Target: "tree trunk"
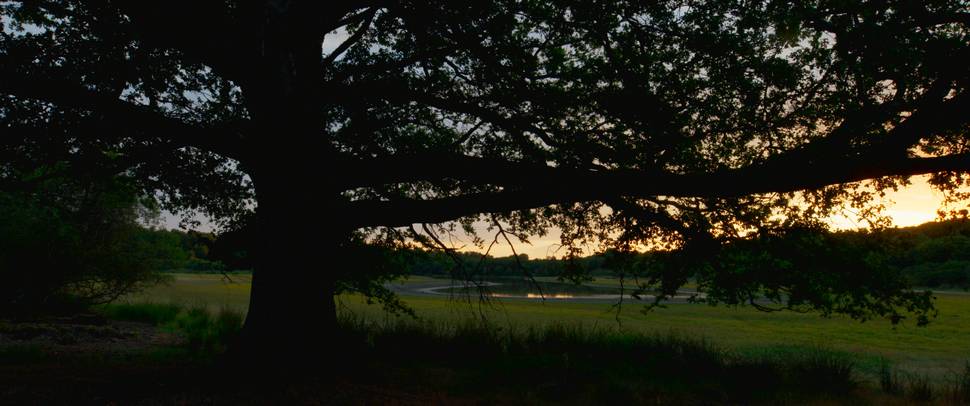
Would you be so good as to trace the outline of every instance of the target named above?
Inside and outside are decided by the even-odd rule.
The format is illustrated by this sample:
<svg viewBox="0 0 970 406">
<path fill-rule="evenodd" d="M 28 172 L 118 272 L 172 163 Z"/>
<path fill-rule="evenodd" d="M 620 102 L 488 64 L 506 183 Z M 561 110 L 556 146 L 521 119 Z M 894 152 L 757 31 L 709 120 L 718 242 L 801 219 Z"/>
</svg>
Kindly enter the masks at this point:
<svg viewBox="0 0 970 406">
<path fill-rule="evenodd" d="M 320 362 L 323 357 L 331 359 L 335 355 L 327 341 L 336 333 L 336 319 L 333 295 L 335 288 L 335 249 L 346 233 L 334 220 L 340 216 L 327 208 L 336 195 L 328 178 L 331 153 L 322 115 L 325 110 L 319 93 L 322 75 L 321 36 L 311 35 L 321 11 L 319 3 L 270 0 L 267 4 L 257 64 L 249 67 L 248 78 L 241 83 L 248 108 L 257 130 L 250 142 L 249 162 L 243 162 L 251 172 L 256 190 L 258 227 L 253 249 L 256 259 L 249 312 L 244 326 L 241 345 L 247 359 L 258 357 L 259 364 L 299 370 L 316 369 L 328 374 L 334 367 Z"/>
<path fill-rule="evenodd" d="M 330 259 L 335 255 L 336 238 L 319 218 L 328 216 L 326 210 L 314 210 L 313 199 L 307 197 L 301 186 L 285 182 L 295 188 L 291 193 L 284 193 L 275 185 L 267 187 L 272 192 L 260 194 L 258 214 L 259 222 L 256 252 L 256 267 L 253 280 L 249 311 L 243 331 L 243 342 L 247 350 L 260 359 L 261 363 L 286 368 L 313 368 L 322 357 L 329 356 L 325 352 L 337 331 L 334 299 L 335 277 Z"/>
</svg>

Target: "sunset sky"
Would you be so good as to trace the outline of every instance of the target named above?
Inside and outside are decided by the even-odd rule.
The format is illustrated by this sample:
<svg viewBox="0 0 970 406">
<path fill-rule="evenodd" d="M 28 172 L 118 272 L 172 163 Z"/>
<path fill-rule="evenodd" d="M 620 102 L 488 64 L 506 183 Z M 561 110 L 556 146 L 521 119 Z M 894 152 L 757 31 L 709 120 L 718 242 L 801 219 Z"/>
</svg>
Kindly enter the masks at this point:
<svg viewBox="0 0 970 406">
<path fill-rule="evenodd" d="M 926 177 L 919 176 L 911 178 L 912 184 L 907 187 L 896 192 L 887 193 L 885 202 L 887 207 L 886 214 L 892 218 L 895 225 L 901 227 L 916 225 L 935 220 L 937 216 L 936 212 L 943 198 L 941 193 L 931 188 L 926 182 Z M 555 251 L 559 248 L 559 234 L 554 232 L 542 238 L 533 238 L 530 245 L 519 244 L 515 248 L 516 252 L 528 254 L 530 258 L 542 258 L 552 255 L 562 254 Z M 865 227 L 865 225 L 846 218 L 833 218 L 830 222 L 838 229 L 851 229 Z M 493 248 L 491 253 L 495 256 L 506 256 L 511 255 L 511 249 L 505 244 Z"/>
<path fill-rule="evenodd" d="M 943 195 L 926 184 L 925 177 L 912 177 L 912 185 L 895 192 L 888 193 L 885 201 L 887 208 L 886 213 L 892 217 L 895 225 L 902 227 L 921 224 L 936 219 L 937 213 Z M 550 256 L 561 256 L 559 234 L 556 230 L 552 230 L 549 234 L 543 237 L 534 237 L 530 240 L 530 244 L 516 244 L 515 251 L 520 254 L 525 253 L 531 258 L 544 258 Z M 830 220 L 835 228 L 844 229 L 860 228 L 866 225 L 845 218 L 834 218 Z M 505 256 L 512 255 L 512 251 L 508 244 L 502 241 L 492 248 L 491 255 L 496 256 Z M 165 228 L 178 228 L 178 219 L 167 213 L 162 218 Z M 474 248 L 470 241 L 462 241 L 460 236 L 455 236 L 454 243 L 456 247 Z M 212 231 L 208 223 L 204 220 L 200 229 L 204 231 Z M 483 238 L 492 238 L 483 232 Z"/>
<path fill-rule="evenodd" d="M 936 212 L 940 205 L 943 198 L 942 194 L 928 185 L 924 176 L 911 177 L 912 185 L 898 191 L 887 194 L 887 214 L 893 218 L 895 225 L 902 227 L 921 224 L 936 219 Z M 865 226 L 845 219 L 833 220 L 833 224 L 840 228 L 856 228 Z"/>
</svg>

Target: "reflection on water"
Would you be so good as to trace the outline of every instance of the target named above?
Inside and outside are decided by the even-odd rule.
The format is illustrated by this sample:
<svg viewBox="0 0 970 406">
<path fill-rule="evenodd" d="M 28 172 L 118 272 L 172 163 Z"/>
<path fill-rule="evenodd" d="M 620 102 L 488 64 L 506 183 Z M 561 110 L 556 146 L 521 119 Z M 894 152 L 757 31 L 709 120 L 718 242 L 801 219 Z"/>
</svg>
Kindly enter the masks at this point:
<svg viewBox="0 0 970 406">
<path fill-rule="evenodd" d="M 441 290 L 442 293 L 465 295 L 469 294 L 473 295 L 482 294 L 492 297 L 501 298 L 508 298 L 515 297 L 524 298 L 569 299 L 579 297 L 583 297 L 607 295 L 619 295 L 619 289 L 610 287 L 603 287 L 554 282 L 535 282 L 519 279 L 495 279 L 487 282 L 481 282 L 481 290 L 476 286 L 457 286 Z"/>
<path fill-rule="evenodd" d="M 519 279 L 503 279 L 495 278 L 488 281 L 483 280 L 471 281 L 452 281 L 452 286 L 435 286 L 418 289 L 421 294 L 447 295 L 458 296 L 474 296 L 481 295 L 497 298 L 588 300 L 618 300 L 621 296 L 621 290 L 617 287 L 581 285 L 559 282 L 535 282 Z M 706 294 L 693 291 L 680 291 L 666 299 L 689 301 L 693 299 L 703 299 Z M 634 297 L 628 288 L 622 296 L 643 300 L 652 300 L 656 296 L 642 293 Z"/>
<path fill-rule="evenodd" d="M 571 294 L 546 294 L 530 293 L 526 293 L 523 297 L 529 298 L 533 298 L 540 299 L 538 298 L 567 299 L 574 298 L 575 296 Z M 501 298 L 504 297 L 522 297 L 522 295 L 507 294 L 499 293 L 487 293 L 488 296 Z"/>
</svg>

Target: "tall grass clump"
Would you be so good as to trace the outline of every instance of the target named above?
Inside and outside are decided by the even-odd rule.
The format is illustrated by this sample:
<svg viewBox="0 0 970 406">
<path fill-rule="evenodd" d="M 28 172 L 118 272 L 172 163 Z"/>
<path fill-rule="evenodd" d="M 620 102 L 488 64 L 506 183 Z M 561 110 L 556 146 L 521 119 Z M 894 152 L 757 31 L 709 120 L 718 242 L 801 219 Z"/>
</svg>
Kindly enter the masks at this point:
<svg viewBox="0 0 970 406">
<path fill-rule="evenodd" d="M 880 365 L 879 380 L 881 389 L 886 393 L 891 395 L 898 396 L 904 394 L 904 386 L 899 376 L 899 372 L 888 363 L 888 361 L 883 360 Z"/>
<path fill-rule="evenodd" d="M 155 325 L 162 325 L 173 321 L 179 313 L 183 311 L 182 307 L 174 304 L 139 303 L 133 304 L 124 303 L 126 304 L 109 304 L 101 306 L 98 309 L 101 314 L 109 319 L 147 323 Z"/>
<path fill-rule="evenodd" d="M 955 374 L 952 384 L 947 387 L 945 393 L 946 399 L 953 404 L 970 404 L 970 361 L 967 361 L 962 372 Z"/>
<path fill-rule="evenodd" d="M 856 362 L 847 354 L 836 352 L 819 347 L 779 346 L 757 349 L 754 353 L 735 354 L 730 358 L 731 371 L 728 375 L 728 387 L 743 391 L 773 392 L 785 399 L 796 399 L 808 397 L 844 397 L 859 385 L 856 376 Z"/>
<path fill-rule="evenodd" d="M 204 307 L 194 307 L 179 313 L 170 325 L 183 335 L 186 339 L 186 344 L 191 350 L 203 353 L 219 353 L 224 351 L 228 343 L 237 335 L 241 328 L 243 320 L 242 315 L 237 312 L 224 308 L 214 315 Z"/>
<path fill-rule="evenodd" d="M 792 373 L 791 381 L 800 382 L 805 390 L 818 390 L 841 395 L 849 393 L 857 384 L 854 375 L 855 363 L 845 355 L 815 348 L 790 362 L 787 369 Z"/>
<path fill-rule="evenodd" d="M 343 314 L 339 320 L 348 338 L 358 343 L 341 346 L 360 352 L 356 359 L 381 360 L 389 369 L 422 367 L 426 370 L 447 369 L 463 377 L 467 390 L 476 391 L 483 387 L 500 388 L 523 395 L 523 399 L 581 402 L 638 403 L 664 401 L 676 403 L 756 403 L 824 396 L 843 396 L 855 387 L 854 364 L 847 356 L 817 349 L 802 350 L 793 356 L 744 357 L 704 341 L 676 335 L 649 335 L 607 328 L 593 328 L 579 324 L 554 323 L 549 325 L 518 328 L 513 325 L 497 325 L 479 321 L 467 321 L 449 324 L 424 321 L 369 321 Z"/>
<path fill-rule="evenodd" d="M 934 395 L 933 386 L 929 377 L 921 374 L 911 374 L 909 378 L 907 394 L 912 400 L 919 401 L 927 401 L 932 400 Z"/>
<path fill-rule="evenodd" d="M 137 304 L 111 304 L 102 306 L 98 309 L 101 314 L 110 319 L 140 322 L 152 324 L 171 331 L 184 338 L 184 346 L 198 354 L 211 354 L 223 352 L 228 344 L 240 331 L 244 317 L 239 312 L 225 308 L 214 314 L 203 306 L 198 306 L 187 308 L 174 304 L 139 303 Z"/>
<path fill-rule="evenodd" d="M 970 404 L 970 361 L 966 362 L 963 371 L 950 375 L 946 380 L 935 380 L 928 375 L 909 372 L 902 372 L 890 366 L 888 362 L 883 361 L 880 370 L 880 386 L 885 393 L 895 396 L 904 396 L 913 401 L 921 402 L 934 401 L 948 404 L 965 405 Z"/>
<path fill-rule="evenodd" d="M 959 376 L 957 382 L 956 388 L 961 400 L 965 401 L 970 404 L 970 361 L 966 361 L 963 372 Z"/>
</svg>

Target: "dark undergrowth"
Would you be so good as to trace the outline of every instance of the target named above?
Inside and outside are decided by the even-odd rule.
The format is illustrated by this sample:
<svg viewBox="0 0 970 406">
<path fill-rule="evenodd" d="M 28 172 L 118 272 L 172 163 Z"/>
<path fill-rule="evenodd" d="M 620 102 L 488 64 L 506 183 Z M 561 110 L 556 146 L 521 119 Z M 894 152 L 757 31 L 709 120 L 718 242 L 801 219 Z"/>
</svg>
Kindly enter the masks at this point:
<svg viewBox="0 0 970 406">
<path fill-rule="evenodd" d="M 674 335 L 647 335 L 563 324 L 517 329 L 476 322 L 454 325 L 446 325 L 408 321 L 377 324 L 347 316 L 340 321 L 357 354 L 366 354 L 372 365 L 380 365 L 388 372 L 384 378 L 392 381 L 411 380 L 414 386 L 448 386 L 448 392 L 490 397 L 502 402 L 510 393 L 523 402 L 610 403 L 720 403 L 786 403 L 814 399 L 843 399 L 851 396 L 858 385 L 852 360 L 842 354 L 813 348 L 791 353 L 784 357 L 769 356 L 743 357 L 703 341 Z"/>
</svg>

